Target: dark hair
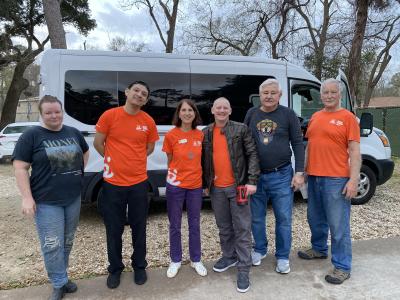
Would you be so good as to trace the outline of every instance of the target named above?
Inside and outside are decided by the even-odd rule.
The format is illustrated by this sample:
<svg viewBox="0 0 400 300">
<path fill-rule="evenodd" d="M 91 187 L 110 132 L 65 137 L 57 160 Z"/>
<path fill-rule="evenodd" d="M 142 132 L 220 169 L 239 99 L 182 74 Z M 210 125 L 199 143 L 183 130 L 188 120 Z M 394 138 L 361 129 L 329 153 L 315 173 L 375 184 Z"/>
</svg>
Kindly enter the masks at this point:
<svg viewBox="0 0 400 300">
<path fill-rule="evenodd" d="M 58 103 L 62 110 L 62 102 L 56 97 L 50 95 L 46 95 L 42 97 L 39 102 L 38 107 L 40 114 L 42 114 L 42 105 L 45 103 Z"/>
<path fill-rule="evenodd" d="M 183 103 L 187 103 L 193 110 L 195 114 L 195 117 L 193 121 L 192 122 L 192 129 L 195 129 L 197 125 L 201 125 L 202 121 L 198 109 L 193 101 L 185 98 L 186 99 L 183 99 L 179 102 L 174 114 L 172 121 L 172 124 L 176 126 L 177 127 L 181 127 L 182 123 L 182 121 L 179 117 L 179 113 L 183 104 Z"/>
<path fill-rule="evenodd" d="M 128 85 L 128 89 L 130 89 L 133 85 L 138 84 L 143 86 L 147 89 L 148 93 L 148 95 L 147 99 L 150 95 L 150 89 L 147 83 L 146 83 L 142 81 L 136 81 L 132 82 L 132 83 Z"/>
</svg>

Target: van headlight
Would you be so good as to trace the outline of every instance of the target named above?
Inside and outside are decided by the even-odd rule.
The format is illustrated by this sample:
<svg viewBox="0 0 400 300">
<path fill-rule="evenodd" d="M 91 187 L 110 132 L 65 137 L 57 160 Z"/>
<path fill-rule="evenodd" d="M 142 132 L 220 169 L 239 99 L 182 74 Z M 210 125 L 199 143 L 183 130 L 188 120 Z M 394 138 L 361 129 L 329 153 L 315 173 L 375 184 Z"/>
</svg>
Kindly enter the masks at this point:
<svg viewBox="0 0 400 300">
<path fill-rule="evenodd" d="M 380 139 L 382 142 L 385 148 L 386 147 L 390 147 L 390 143 L 388 138 L 383 131 L 374 129 L 374 131 Z"/>
</svg>

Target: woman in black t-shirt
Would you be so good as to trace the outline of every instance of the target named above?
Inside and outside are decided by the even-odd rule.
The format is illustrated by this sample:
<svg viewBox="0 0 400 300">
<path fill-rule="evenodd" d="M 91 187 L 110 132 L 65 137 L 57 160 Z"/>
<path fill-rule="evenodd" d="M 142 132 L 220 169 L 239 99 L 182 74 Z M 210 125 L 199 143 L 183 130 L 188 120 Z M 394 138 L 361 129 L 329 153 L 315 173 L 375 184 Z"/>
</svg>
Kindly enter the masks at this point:
<svg viewBox="0 0 400 300">
<path fill-rule="evenodd" d="M 42 126 L 36 126 L 26 131 L 17 142 L 12 158 L 17 184 L 22 197 L 22 214 L 35 218 L 36 225 L 46 268 L 49 278 L 53 286 L 53 291 L 50 299 L 61 299 L 65 293 L 71 293 L 77 290 L 77 285 L 68 279 L 67 271 L 69 256 L 73 243 L 74 235 L 78 224 L 80 211 L 81 183 L 84 168 L 89 156 L 88 146 L 81 133 L 76 129 L 62 124 L 63 120 L 62 104 L 57 98 L 46 95 L 39 101 L 39 109 L 42 121 Z M 31 167 L 31 175 L 28 174 Z"/>
</svg>

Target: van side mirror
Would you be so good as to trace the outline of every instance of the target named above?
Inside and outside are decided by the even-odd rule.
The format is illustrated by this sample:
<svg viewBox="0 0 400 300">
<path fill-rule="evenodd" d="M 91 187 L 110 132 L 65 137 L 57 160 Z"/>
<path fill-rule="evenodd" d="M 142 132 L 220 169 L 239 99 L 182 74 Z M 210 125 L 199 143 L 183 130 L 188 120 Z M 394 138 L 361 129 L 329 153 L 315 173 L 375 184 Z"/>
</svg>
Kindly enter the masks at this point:
<svg viewBox="0 0 400 300">
<path fill-rule="evenodd" d="M 359 124 L 360 126 L 360 135 L 363 137 L 365 137 L 371 134 L 373 129 L 373 115 L 370 113 L 362 113 Z"/>
</svg>

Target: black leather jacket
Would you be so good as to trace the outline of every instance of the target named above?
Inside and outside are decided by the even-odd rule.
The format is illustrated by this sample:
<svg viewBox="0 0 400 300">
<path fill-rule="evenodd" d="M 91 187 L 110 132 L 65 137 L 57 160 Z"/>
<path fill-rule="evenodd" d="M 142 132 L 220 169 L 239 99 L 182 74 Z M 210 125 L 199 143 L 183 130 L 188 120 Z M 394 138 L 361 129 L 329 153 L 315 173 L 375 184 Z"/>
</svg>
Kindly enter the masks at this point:
<svg viewBox="0 0 400 300">
<path fill-rule="evenodd" d="M 259 162 L 256 145 L 253 139 L 250 129 L 244 124 L 229 120 L 225 127 L 220 131 L 226 136 L 232 168 L 237 186 L 246 184 L 257 185 L 258 176 L 260 175 Z M 213 136 L 214 122 L 203 129 L 204 137 L 202 148 L 203 187 L 210 189 L 213 184 L 213 180 L 215 176 L 213 162 Z"/>
</svg>

